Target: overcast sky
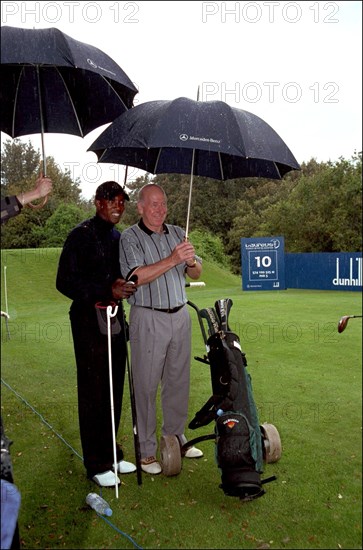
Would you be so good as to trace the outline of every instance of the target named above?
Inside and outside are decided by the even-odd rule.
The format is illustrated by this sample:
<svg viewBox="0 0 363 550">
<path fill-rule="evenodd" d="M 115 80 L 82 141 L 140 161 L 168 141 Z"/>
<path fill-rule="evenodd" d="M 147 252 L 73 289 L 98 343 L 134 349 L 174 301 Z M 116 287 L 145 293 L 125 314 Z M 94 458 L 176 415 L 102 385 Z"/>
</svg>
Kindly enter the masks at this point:
<svg viewBox="0 0 363 550">
<path fill-rule="evenodd" d="M 197 100 L 197 91 L 200 86 L 200 100 L 222 100 L 234 107 L 252 112 L 265 120 L 280 135 L 300 163 L 314 158 L 318 161 L 338 160 L 340 156 L 348 158 L 362 149 L 362 2 L 276 2 L 201 2 L 197 1 L 165 2 L 142 1 L 132 2 L 5 2 L 1 2 L 1 25 L 34 28 L 56 27 L 74 38 L 103 50 L 117 62 L 139 89 L 134 104 L 155 100 L 173 99 L 182 96 Z M 102 126 L 83 138 L 58 134 L 45 134 L 46 156 L 53 156 L 62 170 L 70 168 L 73 175 L 80 177 L 83 196 L 91 199 L 97 186 L 107 179 L 124 180 L 124 167 L 97 163 L 96 155 L 86 150 L 107 126 Z M 30 139 L 36 149 L 41 148 L 39 135 L 20 138 L 27 143 Z M 129 168 L 129 180 L 143 172 Z M 2 133 L 2 140 L 10 138 Z"/>
</svg>

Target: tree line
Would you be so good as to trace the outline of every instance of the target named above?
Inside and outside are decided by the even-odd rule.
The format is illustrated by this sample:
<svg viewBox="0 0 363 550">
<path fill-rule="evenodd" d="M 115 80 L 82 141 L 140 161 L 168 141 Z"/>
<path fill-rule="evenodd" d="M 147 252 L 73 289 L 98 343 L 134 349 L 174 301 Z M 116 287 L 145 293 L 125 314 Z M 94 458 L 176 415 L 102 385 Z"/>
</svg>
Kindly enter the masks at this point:
<svg viewBox="0 0 363 550">
<path fill-rule="evenodd" d="M 194 177 L 193 183 L 190 218 L 190 240 L 196 239 L 206 254 L 219 259 L 224 255 L 233 271 L 240 274 L 240 238 L 245 237 L 284 236 L 286 252 L 343 252 L 362 251 L 362 153 L 354 153 L 350 159 L 340 158 L 336 161 L 318 162 L 314 159 L 303 163 L 300 171 L 289 172 L 282 180 L 269 180 L 256 178 L 235 179 L 224 182 L 202 177 Z M 2 249 L 17 248 L 58 247 L 62 246 L 68 233 L 77 223 L 94 214 L 93 201 L 82 198 L 79 179 L 72 180 L 69 171 L 61 172 L 54 158 L 48 157 L 47 172 L 53 181 L 53 190 L 45 207 L 38 210 L 24 208 L 23 214 L 11 220 L 1 228 Z M 138 191 L 144 184 L 152 181 L 161 185 L 168 196 L 168 214 L 167 221 L 185 227 L 186 223 L 190 181 L 190 176 L 173 174 L 153 175 L 146 174 L 127 184 L 130 200 L 119 226 L 120 230 L 137 221 L 138 217 L 136 206 Z M 6 141 L 1 149 L 1 195 L 20 193 L 33 187 L 39 173 L 40 155 L 30 143 L 25 144 L 16 139 Z"/>
</svg>

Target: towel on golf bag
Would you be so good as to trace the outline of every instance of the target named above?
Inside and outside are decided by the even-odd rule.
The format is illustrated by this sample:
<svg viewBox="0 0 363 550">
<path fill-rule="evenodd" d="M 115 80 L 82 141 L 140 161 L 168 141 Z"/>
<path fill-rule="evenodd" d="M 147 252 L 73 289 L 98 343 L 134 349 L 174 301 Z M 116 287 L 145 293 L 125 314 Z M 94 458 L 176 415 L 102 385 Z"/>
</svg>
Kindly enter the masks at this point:
<svg viewBox="0 0 363 550">
<path fill-rule="evenodd" d="M 258 419 L 257 409 L 253 398 L 251 380 L 250 376 L 247 371 L 247 361 L 245 355 L 242 351 L 238 336 L 232 332 L 219 331 L 209 337 L 207 341 L 208 357 L 211 373 L 213 395 L 189 424 L 189 428 L 194 429 L 215 420 L 216 450 L 216 461 L 221 473 L 222 482 L 221 487 L 227 495 L 243 498 L 255 498 L 264 494 L 261 484 L 260 475 L 263 471 L 262 435 Z"/>
</svg>

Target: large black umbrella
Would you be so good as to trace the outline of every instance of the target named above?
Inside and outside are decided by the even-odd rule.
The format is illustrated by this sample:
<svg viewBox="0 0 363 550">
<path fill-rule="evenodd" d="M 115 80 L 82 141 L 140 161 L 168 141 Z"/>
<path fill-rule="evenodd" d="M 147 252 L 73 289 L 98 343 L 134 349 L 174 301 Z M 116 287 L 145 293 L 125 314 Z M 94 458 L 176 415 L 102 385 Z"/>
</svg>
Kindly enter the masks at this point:
<svg viewBox="0 0 363 550">
<path fill-rule="evenodd" d="M 72 134 L 83 137 L 94 129 L 113 120 L 132 106 L 137 89 L 123 70 L 106 54 L 93 46 L 77 41 L 56 28 L 40 29 L 29 29 L 4 26 L 1 30 L 1 81 L 0 86 L 1 130 L 12 137 L 41 133 L 43 155 L 44 173 L 46 173 L 46 159 L 44 149 L 44 133 L 49 132 Z"/>
<path fill-rule="evenodd" d="M 88 150 L 96 153 L 99 162 L 117 163 L 136 167 L 151 173 L 170 173 L 191 174 L 186 230 L 188 236 L 191 197 L 193 175 L 204 176 L 222 180 L 249 177 L 280 179 L 289 171 L 301 168 L 289 149 L 276 132 L 259 117 L 249 112 L 231 107 L 223 101 L 202 102 L 181 97 L 171 101 L 164 100 L 147 102 L 139 105 L 121 115 L 98 137 Z"/>
</svg>

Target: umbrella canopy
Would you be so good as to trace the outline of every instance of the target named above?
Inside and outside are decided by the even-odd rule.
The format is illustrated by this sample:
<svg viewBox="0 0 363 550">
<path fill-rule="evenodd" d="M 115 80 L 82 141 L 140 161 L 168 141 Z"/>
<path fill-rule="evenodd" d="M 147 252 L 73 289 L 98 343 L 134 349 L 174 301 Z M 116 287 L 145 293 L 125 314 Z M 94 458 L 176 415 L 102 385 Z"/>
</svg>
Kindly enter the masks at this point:
<svg viewBox="0 0 363 550">
<path fill-rule="evenodd" d="M 92 130 L 113 120 L 133 105 L 133 98 L 138 91 L 125 72 L 106 54 L 93 46 L 77 41 L 56 28 L 40 29 L 28 29 L 4 26 L 1 30 L 1 82 L 0 86 L 1 130 L 12 137 L 38 133 L 51 132 L 71 134 L 83 137 Z"/>
<path fill-rule="evenodd" d="M 223 101 L 201 102 L 182 97 L 171 101 L 162 100 L 146 102 L 137 106 L 118 117 L 95 141 L 88 150 L 96 153 L 99 162 L 116 163 L 133 166 L 154 174 L 161 173 L 170 173 L 191 174 L 191 185 L 193 175 L 203 176 L 221 180 L 250 177 L 281 179 L 288 171 L 301 169 L 288 147 L 275 131 L 259 117 L 249 112 L 231 107 Z"/>
</svg>

